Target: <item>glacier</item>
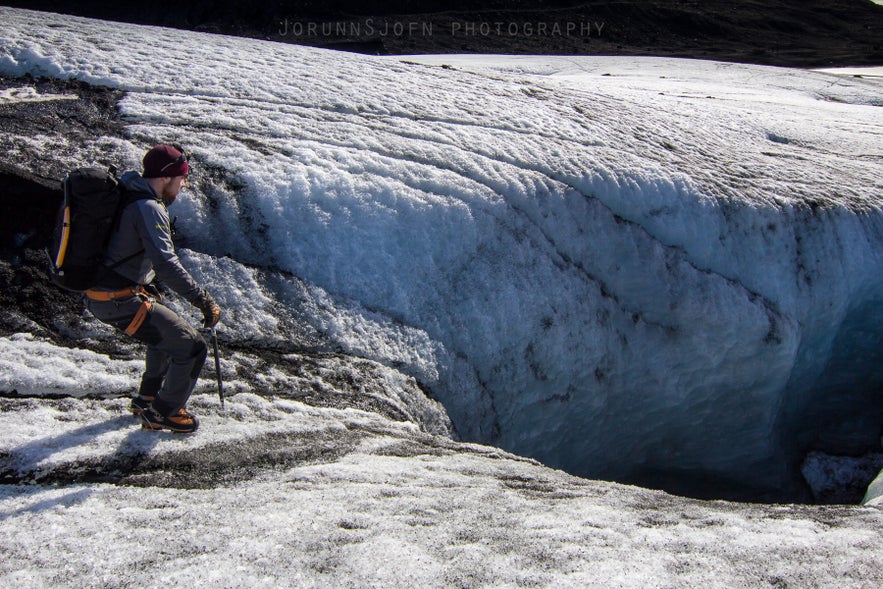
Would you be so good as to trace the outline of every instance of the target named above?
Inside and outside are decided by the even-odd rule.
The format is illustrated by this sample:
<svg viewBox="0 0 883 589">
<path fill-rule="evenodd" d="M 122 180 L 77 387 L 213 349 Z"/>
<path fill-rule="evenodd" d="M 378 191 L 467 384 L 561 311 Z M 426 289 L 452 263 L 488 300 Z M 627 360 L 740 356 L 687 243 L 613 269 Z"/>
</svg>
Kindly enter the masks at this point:
<svg viewBox="0 0 883 589">
<path fill-rule="evenodd" d="M 644 484 L 693 495 L 782 500 L 806 497 L 799 465 L 809 450 L 857 454 L 879 445 L 883 416 L 881 345 L 883 288 L 883 174 L 879 82 L 818 72 L 670 59 L 432 57 L 374 58 L 266 42 L 1 9 L 0 73 L 72 79 L 126 91 L 119 110 L 128 135 L 85 145 L 32 141 L 18 147 L 72 166 L 110 160 L 135 168 L 146 146 L 158 141 L 182 143 L 198 160 L 190 193 L 172 209 L 189 241 L 181 259 L 228 311 L 222 335 L 228 341 L 293 341 L 286 327 L 309 291 L 314 322 L 344 349 L 410 374 L 443 405 L 462 439 L 491 444 L 581 476 Z M 322 311 L 325 300 L 348 309 L 345 313 Z"/>
</svg>

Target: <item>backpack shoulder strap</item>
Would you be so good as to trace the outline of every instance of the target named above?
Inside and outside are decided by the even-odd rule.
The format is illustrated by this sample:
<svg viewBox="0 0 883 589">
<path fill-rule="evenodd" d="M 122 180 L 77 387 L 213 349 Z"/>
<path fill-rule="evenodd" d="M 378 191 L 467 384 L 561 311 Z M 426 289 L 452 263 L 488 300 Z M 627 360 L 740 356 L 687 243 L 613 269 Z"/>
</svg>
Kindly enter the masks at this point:
<svg viewBox="0 0 883 589">
<path fill-rule="evenodd" d="M 129 190 L 117 178 L 117 189 L 120 193 L 120 200 L 116 212 L 113 225 L 113 231 L 118 230 L 123 211 L 130 205 L 138 201 L 151 199 L 160 200 L 151 194 L 139 191 Z M 108 270 L 113 270 L 123 264 L 145 252 L 143 247 L 136 252 L 117 261 L 113 264 L 109 266 L 104 266 Z M 111 166 L 109 172 L 116 177 L 116 169 Z"/>
</svg>

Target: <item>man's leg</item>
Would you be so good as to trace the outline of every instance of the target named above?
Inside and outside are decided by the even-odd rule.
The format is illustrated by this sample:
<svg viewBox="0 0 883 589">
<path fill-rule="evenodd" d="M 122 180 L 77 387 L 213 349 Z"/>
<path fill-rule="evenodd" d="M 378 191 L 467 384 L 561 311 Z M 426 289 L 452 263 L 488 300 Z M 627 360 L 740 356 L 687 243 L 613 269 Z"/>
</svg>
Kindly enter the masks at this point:
<svg viewBox="0 0 883 589">
<path fill-rule="evenodd" d="M 146 392 L 156 387 L 154 407 L 163 417 L 173 415 L 185 406 L 195 385 L 207 355 L 207 346 L 200 333 L 170 309 L 158 303 L 150 303 L 142 322 L 132 333 L 133 323 L 145 304 L 140 297 L 134 296 L 126 299 L 106 302 L 88 301 L 88 308 L 99 320 L 131 335 L 148 346 L 144 377 L 141 382 Z M 157 380 L 160 373 L 165 376 Z"/>
<path fill-rule="evenodd" d="M 165 352 L 148 345 L 146 354 L 145 367 L 137 396 L 132 399 L 131 410 L 133 414 L 139 415 L 152 404 L 161 388 L 170 365 L 171 358 Z"/>
<path fill-rule="evenodd" d="M 164 377 L 152 406 L 163 416 L 173 415 L 185 406 L 196 383 L 207 355 L 207 345 L 197 330 L 170 309 L 158 303 L 153 303 L 143 323 L 133 336 L 149 345 L 146 372 L 151 379 L 155 379 L 164 368 Z M 152 380 L 150 384 L 155 387 L 157 380 Z"/>
</svg>

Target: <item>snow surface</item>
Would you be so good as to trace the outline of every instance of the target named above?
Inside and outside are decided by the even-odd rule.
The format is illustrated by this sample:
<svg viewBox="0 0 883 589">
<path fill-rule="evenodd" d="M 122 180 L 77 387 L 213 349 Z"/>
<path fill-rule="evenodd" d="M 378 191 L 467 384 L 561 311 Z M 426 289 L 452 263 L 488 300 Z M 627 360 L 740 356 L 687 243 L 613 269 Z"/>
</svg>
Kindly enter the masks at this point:
<svg viewBox="0 0 883 589">
<path fill-rule="evenodd" d="M 868 488 L 866 495 L 863 499 L 862 504 L 879 506 L 883 507 L 883 469 L 881 471 Z"/>
<path fill-rule="evenodd" d="M 866 78 L 873 80 L 878 80 L 883 78 L 883 66 L 878 67 L 852 67 L 830 68 L 823 68 L 816 70 L 820 72 Z"/>
<path fill-rule="evenodd" d="M 881 351 L 883 283 L 883 242 L 880 89 L 871 81 L 815 72 L 704 62 L 646 59 L 570 58 L 563 60 L 436 58 L 455 67 L 429 66 L 431 58 L 374 58 L 264 42 L 1 9 L 0 73 L 77 79 L 127 90 L 120 109 L 129 137 L 83 146 L 53 146 L 52 155 L 79 165 L 110 157 L 134 168 L 146 147 L 159 140 L 186 144 L 198 158 L 194 190 L 173 209 L 192 245 L 181 258 L 229 312 L 222 336 L 229 341 L 287 341 L 290 314 L 308 314 L 315 328 L 357 353 L 413 375 L 441 401 L 464 439 L 494 444 L 576 473 L 625 480 L 670 476 L 714 489 L 742 484 L 759 494 L 795 495 L 803 483 L 798 472 L 805 448 L 851 449 L 879 436 Z M 336 312 L 290 307 L 306 291 L 311 301 L 335 300 Z"/>
<path fill-rule="evenodd" d="M 75 95 L 43 94 L 37 93 L 35 89 L 31 88 L 23 88 L 21 89 L 12 88 L 8 89 L 0 90 L 0 105 L 4 105 L 25 102 L 41 102 L 59 100 L 75 100 L 79 97 Z"/>
<path fill-rule="evenodd" d="M 128 399 L 0 399 L 0 474 L 29 484 L 0 485 L 0 586 L 25 589 L 47 587 L 546 587 L 745 587 L 776 586 L 867 588 L 883 584 L 883 551 L 880 547 L 883 511 L 878 508 L 770 506 L 689 500 L 639 488 L 580 479 L 495 449 L 424 434 L 412 421 L 391 421 L 373 412 L 315 407 L 281 396 L 260 396 L 241 390 L 228 398 L 224 412 L 211 391 L 199 390 L 189 406 L 202 417 L 202 428 L 193 436 L 144 432 L 126 412 Z M 85 356 L 24 335 L 11 339 L 26 343 L 30 356 L 77 364 L 87 379 L 100 355 Z M 261 456 L 283 442 L 295 458 L 290 465 L 278 456 L 268 465 Z M 129 470 L 148 465 L 117 484 L 83 481 Z M 101 370 L 127 371 L 130 362 L 103 358 Z M 65 377 L 45 366 L 49 386 Z M 247 477 L 230 467 L 238 460 Z M 305 386 L 289 381 L 290 391 Z"/>
</svg>

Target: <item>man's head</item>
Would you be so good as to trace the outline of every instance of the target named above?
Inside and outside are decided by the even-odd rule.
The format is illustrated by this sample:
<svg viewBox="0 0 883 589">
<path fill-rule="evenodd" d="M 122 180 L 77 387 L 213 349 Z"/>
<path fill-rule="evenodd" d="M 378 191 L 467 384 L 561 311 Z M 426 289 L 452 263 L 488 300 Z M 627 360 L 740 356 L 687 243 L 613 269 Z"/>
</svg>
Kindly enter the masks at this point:
<svg viewBox="0 0 883 589">
<path fill-rule="evenodd" d="M 143 169 L 142 175 L 148 182 L 160 198 L 168 205 L 175 200 L 185 183 L 190 171 L 189 160 L 189 154 L 180 148 L 167 145 L 157 145 L 146 153 L 142 161 Z"/>
</svg>

